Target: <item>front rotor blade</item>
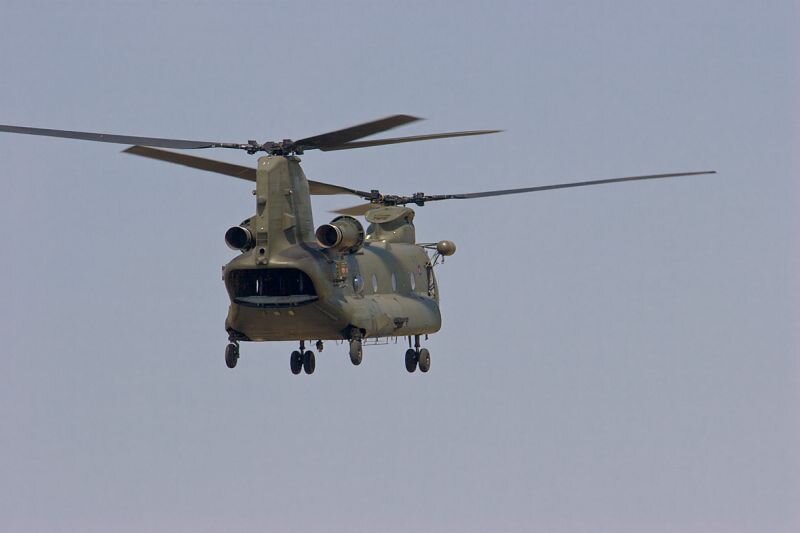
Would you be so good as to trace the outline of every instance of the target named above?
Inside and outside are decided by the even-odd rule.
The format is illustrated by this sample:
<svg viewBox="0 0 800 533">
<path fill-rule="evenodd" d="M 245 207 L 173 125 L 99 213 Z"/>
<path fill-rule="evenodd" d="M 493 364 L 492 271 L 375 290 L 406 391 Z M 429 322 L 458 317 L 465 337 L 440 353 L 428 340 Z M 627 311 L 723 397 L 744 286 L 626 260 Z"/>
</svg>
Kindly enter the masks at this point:
<svg viewBox="0 0 800 533">
<path fill-rule="evenodd" d="M 500 132 L 503 130 L 476 130 L 474 131 L 466 131 L 442 133 L 403 137 L 382 139 L 366 141 L 351 142 L 339 145 L 320 147 L 321 151 L 330 151 L 378 146 L 383 145 L 403 143 L 437 139 L 459 137 L 490 134 Z"/>
<path fill-rule="evenodd" d="M 0 132 L 4 132 L 33 135 L 75 139 L 111 143 L 148 146 L 178 149 L 191 149 L 221 147 L 240 147 L 240 145 L 229 143 L 173 139 L 118 135 L 99 133 L 37 128 L 5 125 L 0 125 Z"/>
<path fill-rule="evenodd" d="M 181 165 L 196 169 L 222 174 L 254 182 L 256 181 L 256 169 L 234 164 L 219 161 L 142 146 L 131 146 L 122 152 L 149 158 Z"/>
<path fill-rule="evenodd" d="M 394 115 L 354 126 L 302 139 L 295 141 L 295 145 L 304 149 L 320 149 L 325 150 L 325 147 L 344 144 L 354 140 L 376 134 L 400 126 L 422 119 L 407 115 Z"/>
<path fill-rule="evenodd" d="M 172 163 L 200 170 L 217 173 L 255 182 L 257 173 L 254 168 L 163 150 L 140 146 L 133 146 L 123 150 L 123 152 L 148 158 Z M 367 193 L 337 185 L 312 180 L 308 180 L 310 195 L 330 195 L 347 194 L 364 197 Z"/>
<path fill-rule="evenodd" d="M 451 199 L 467 199 L 488 197 L 541 191 L 585 186 L 605 184 L 630 181 L 660 179 L 665 178 L 711 174 L 715 174 L 717 171 L 700 171 L 694 172 L 659 174 L 584 181 L 523 188 L 468 193 L 425 196 L 424 201 L 433 201 Z"/>
</svg>

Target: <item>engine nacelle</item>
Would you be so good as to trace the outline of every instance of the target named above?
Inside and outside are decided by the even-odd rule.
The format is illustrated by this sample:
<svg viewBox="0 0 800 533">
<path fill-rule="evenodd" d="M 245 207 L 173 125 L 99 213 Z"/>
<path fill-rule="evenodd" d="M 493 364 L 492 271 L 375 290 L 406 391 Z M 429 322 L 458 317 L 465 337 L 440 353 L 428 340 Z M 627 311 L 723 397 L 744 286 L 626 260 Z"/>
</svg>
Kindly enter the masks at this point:
<svg viewBox="0 0 800 533">
<path fill-rule="evenodd" d="M 328 224 L 323 224 L 316 230 L 315 235 L 318 242 L 322 247 L 335 250 L 341 252 L 353 253 L 359 249 L 363 244 L 365 236 L 364 228 L 358 220 L 352 217 L 344 215 L 335 218 Z"/>
<path fill-rule="evenodd" d="M 253 247 L 255 242 L 252 234 L 249 229 L 241 226 L 233 226 L 226 231 L 225 236 L 225 241 L 228 247 L 235 250 L 245 250 Z"/>
</svg>

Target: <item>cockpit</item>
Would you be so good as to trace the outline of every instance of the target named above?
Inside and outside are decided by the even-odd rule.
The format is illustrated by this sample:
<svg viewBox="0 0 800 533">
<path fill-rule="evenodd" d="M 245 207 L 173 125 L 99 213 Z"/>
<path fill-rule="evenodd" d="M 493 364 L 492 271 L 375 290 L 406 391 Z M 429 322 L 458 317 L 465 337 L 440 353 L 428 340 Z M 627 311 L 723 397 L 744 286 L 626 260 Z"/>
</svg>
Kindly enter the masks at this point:
<svg viewBox="0 0 800 533">
<path fill-rule="evenodd" d="M 239 304 L 256 307 L 289 307 L 301 305 L 319 299 L 313 283 L 307 274 L 301 270 L 289 268 L 259 269 L 252 269 L 233 270 L 226 275 L 226 286 L 232 301 Z"/>
</svg>

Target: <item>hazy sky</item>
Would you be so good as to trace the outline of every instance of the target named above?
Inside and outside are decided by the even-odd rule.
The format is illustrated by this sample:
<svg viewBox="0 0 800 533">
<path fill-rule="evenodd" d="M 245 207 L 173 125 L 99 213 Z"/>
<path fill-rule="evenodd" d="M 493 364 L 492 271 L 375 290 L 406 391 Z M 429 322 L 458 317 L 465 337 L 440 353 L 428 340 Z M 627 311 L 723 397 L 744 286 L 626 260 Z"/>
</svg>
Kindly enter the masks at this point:
<svg viewBox="0 0 800 533">
<path fill-rule="evenodd" d="M 798 185 L 799 7 L 796 2 L 701 1 L 351 2 L 41 2 L 2 0 L 0 12 L 0 124 L 235 142 L 303 137 L 399 112 L 429 119 L 395 132 L 407 135 L 462 129 L 503 128 L 499 135 L 303 156 L 308 178 L 398 194 L 462 192 L 648 173 L 716 169 L 719 175 L 426 205 L 416 213 L 418 240 L 453 239 L 459 251 L 439 269 L 444 327 L 426 343 L 433 356 L 430 374 L 407 374 L 401 344 L 366 348 L 362 366 L 352 367 L 345 346 L 327 343 L 313 376 L 289 374 L 290 343 L 245 343 L 236 370 L 224 367 L 226 297 L 219 268 L 234 255 L 223 243 L 224 230 L 254 213 L 250 183 L 119 154 L 123 146 L 0 134 L 0 336 L 0 532 L 243 532 L 463 531 L 786 533 L 800 531 L 800 429 Z M 325 223 L 348 198 L 315 199 L 316 224 Z M 247 165 L 256 161 L 243 153 L 211 150 L 201 155 Z"/>
</svg>

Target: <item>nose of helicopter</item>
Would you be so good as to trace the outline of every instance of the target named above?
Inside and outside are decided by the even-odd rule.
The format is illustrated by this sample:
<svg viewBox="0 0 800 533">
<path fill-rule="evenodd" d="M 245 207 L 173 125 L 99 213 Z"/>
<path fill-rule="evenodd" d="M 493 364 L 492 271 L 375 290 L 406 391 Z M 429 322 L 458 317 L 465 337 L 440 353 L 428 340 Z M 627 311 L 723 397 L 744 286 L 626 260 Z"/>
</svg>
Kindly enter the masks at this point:
<svg viewBox="0 0 800 533">
<path fill-rule="evenodd" d="M 291 268 L 248 268 L 244 269 L 233 270 L 227 273 L 225 281 L 233 302 L 244 306 L 264 308 L 292 307 L 308 303 L 317 300 L 318 296 L 313 283 L 307 274 L 299 269 Z"/>
<path fill-rule="evenodd" d="M 234 301 L 235 303 L 246 306 L 262 308 L 274 308 L 293 307 L 314 301 L 319 298 L 315 295 L 294 295 L 278 296 L 254 295 L 250 296 L 235 297 Z"/>
</svg>

